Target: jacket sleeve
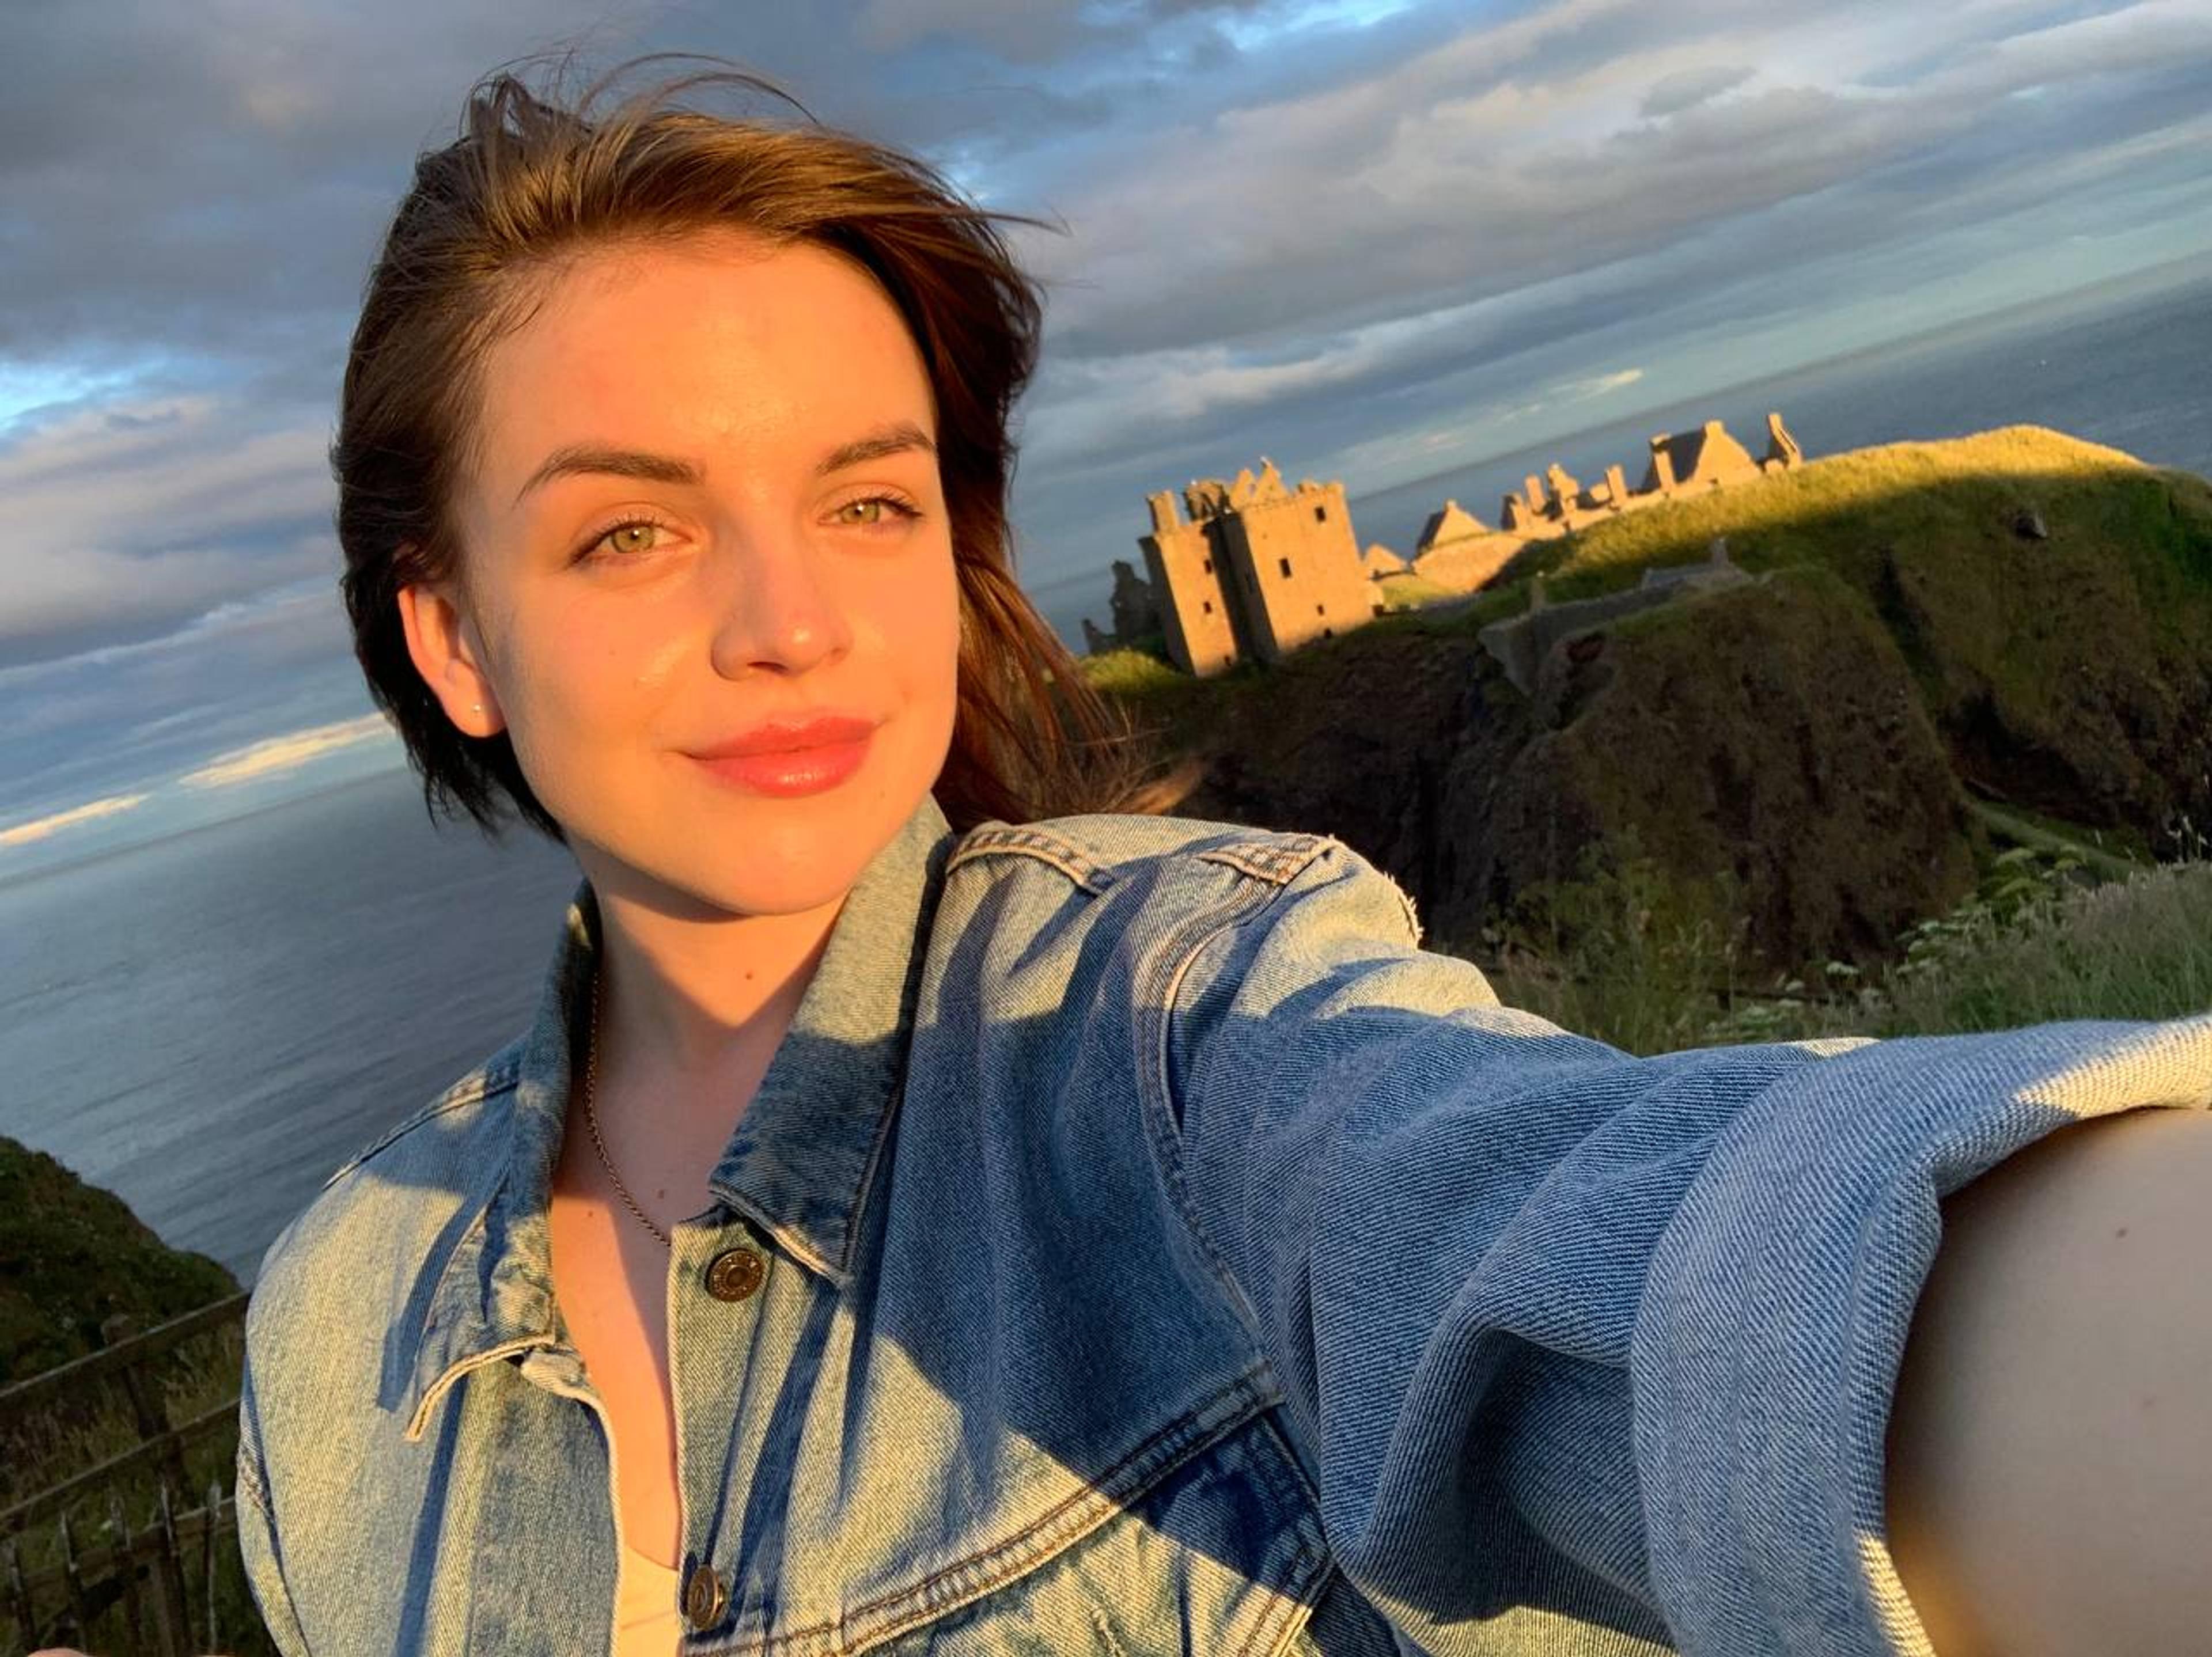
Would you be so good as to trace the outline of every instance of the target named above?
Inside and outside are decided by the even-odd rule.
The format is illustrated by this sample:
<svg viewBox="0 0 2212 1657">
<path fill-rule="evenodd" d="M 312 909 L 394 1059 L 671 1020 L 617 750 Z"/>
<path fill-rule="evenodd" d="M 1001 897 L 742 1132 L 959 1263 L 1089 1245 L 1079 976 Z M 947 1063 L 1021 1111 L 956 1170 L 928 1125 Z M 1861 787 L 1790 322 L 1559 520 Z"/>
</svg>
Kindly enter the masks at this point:
<svg viewBox="0 0 2212 1657">
<path fill-rule="evenodd" d="M 234 1484 L 234 1503 L 240 1551 L 246 1577 L 272 1642 L 283 1657 L 308 1657 L 308 1648 L 285 1583 L 264 1471 L 264 1463 L 249 1369 L 241 1387 L 240 1430 Z"/>
<path fill-rule="evenodd" d="M 2101 1113 L 2212 1101 L 2212 1021 L 2052 1025 L 1983 1036 L 1774 1045 L 1636 1059 L 1502 1006 L 1475 967 L 1419 950 L 1410 906 L 1386 877 L 1334 842 L 1194 949 L 1175 982 L 1161 1078 L 1181 1199 L 1196 1234 L 1281 1374 L 1289 1423 L 1316 1478 L 1325 1533 L 1346 1575 L 1422 1649 L 1436 1654 L 1680 1650 L 1701 1657 L 1928 1652 L 1927 1639 L 1899 1583 L 1885 1539 L 1882 1455 L 1888 1410 L 1915 1302 L 1940 1240 L 1938 1199 L 2056 1127 Z"/>
</svg>

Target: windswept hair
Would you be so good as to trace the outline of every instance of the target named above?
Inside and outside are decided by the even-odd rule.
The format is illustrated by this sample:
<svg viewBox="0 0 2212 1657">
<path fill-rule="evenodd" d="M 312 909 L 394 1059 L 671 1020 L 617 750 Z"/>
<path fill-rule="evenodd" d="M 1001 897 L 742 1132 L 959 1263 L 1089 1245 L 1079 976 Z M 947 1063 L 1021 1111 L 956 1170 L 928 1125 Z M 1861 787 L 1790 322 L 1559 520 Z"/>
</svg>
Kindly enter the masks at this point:
<svg viewBox="0 0 2212 1657">
<path fill-rule="evenodd" d="M 727 67 L 666 79 L 597 113 L 615 83 L 660 53 L 618 66 L 571 101 L 501 71 L 471 89 L 454 143 L 422 154 L 369 276 L 348 358 L 331 458 L 344 602 L 370 692 L 402 734 L 434 815 L 467 815 L 495 833 L 507 808 L 556 840 L 562 831 L 527 785 L 506 733 L 477 739 L 456 731 L 411 663 L 396 601 L 406 586 L 442 580 L 461 568 L 453 511 L 456 486 L 474 470 L 487 351 L 529 318 L 548 277 L 576 252 L 726 228 L 781 244 L 814 243 L 856 258 L 884 286 L 918 345 L 938 409 L 937 446 L 961 602 L 957 707 L 950 750 L 934 792 L 955 828 L 1089 810 L 1157 810 L 1171 804 L 1176 785 L 1144 780 L 1122 719 L 1101 699 L 1015 581 L 1006 501 L 1015 452 L 1007 422 L 1036 363 L 1042 313 L 1039 287 L 1017 264 L 999 228 L 1041 221 L 985 211 L 919 159 L 821 124 L 772 82 Z M 767 94 L 799 118 L 775 122 L 709 113 L 676 101 L 702 86 Z"/>
</svg>

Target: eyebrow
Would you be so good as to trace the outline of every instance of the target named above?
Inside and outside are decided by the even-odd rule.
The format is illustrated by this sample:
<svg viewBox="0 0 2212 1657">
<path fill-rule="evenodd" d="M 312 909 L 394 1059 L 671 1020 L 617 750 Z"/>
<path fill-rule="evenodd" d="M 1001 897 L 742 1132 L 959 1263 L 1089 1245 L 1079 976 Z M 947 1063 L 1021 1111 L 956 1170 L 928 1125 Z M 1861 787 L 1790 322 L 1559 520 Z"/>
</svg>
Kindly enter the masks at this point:
<svg viewBox="0 0 2212 1657">
<path fill-rule="evenodd" d="M 611 475 L 683 486 L 696 486 L 703 481 L 703 469 L 684 458 L 641 451 L 587 443 L 565 446 L 550 454 L 518 490 L 514 503 L 518 506 L 533 490 L 558 477 L 574 475 Z M 934 455 L 936 447 L 927 434 L 912 421 L 899 421 L 833 449 L 816 464 L 815 476 L 828 476 L 857 464 L 913 450 Z"/>
</svg>

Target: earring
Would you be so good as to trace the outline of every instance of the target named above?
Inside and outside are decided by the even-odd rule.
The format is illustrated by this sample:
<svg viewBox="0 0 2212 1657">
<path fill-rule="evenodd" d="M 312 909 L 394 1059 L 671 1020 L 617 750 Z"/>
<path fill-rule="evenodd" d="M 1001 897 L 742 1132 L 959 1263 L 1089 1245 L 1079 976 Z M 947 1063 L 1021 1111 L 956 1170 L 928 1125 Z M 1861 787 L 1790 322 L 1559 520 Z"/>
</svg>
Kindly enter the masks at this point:
<svg viewBox="0 0 2212 1657">
<path fill-rule="evenodd" d="M 481 702 L 472 703 L 472 710 L 478 713 L 483 712 L 483 705 Z"/>
</svg>

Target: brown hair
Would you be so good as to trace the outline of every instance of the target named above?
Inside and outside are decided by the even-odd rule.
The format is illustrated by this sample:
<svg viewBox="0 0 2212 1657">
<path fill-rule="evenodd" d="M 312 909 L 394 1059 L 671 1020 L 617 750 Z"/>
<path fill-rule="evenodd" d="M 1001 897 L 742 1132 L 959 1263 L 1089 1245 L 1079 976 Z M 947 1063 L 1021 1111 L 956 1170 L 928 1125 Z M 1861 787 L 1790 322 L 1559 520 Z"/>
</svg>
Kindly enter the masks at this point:
<svg viewBox="0 0 2212 1657">
<path fill-rule="evenodd" d="M 1038 287 L 1017 264 L 997 226 L 1041 222 L 978 209 L 921 160 L 821 125 L 773 83 L 738 70 L 709 70 L 659 83 L 595 121 L 592 107 L 641 58 L 601 78 L 570 105 L 498 72 L 471 89 L 457 143 L 422 155 L 368 279 L 346 367 L 331 464 L 337 483 L 337 531 L 345 560 L 341 587 L 370 693 L 398 725 L 434 815 L 467 813 L 489 833 L 500 827 L 502 802 L 556 840 L 562 833 L 525 780 L 507 735 L 473 738 L 453 728 L 409 657 L 396 599 L 405 586 L 442 580 L 459 567 L 450 495 L 471 464 L 483 357 L 491 343 L 527 319 L 535 275 L 580 248 L 733 226 L 780 242 L 814 242 L 855 258 L 884 285 L 916 340 L 938 407 L 937 445 L 962 605 L 957 715 L 936 797 L 956 829 L 992 818 L 1019 822 L 1077 810 L 1164 810 L 1179 785 L 1146 781 L 1133 768 L 1126 725 L 1102 700 L 1014 580 L 1006 497 L 1015 454 L 1007 419 L 1035 365 L 1042 308 Z M 708 83 L 769 94 L 806 118 L 781 125 L 710 114 L 673 103 L 676 94 Z"/>
</svg>

